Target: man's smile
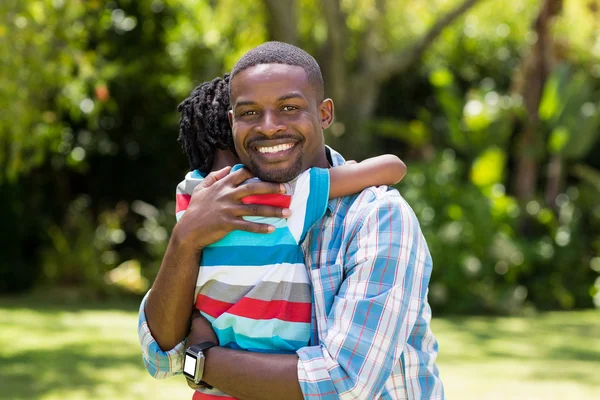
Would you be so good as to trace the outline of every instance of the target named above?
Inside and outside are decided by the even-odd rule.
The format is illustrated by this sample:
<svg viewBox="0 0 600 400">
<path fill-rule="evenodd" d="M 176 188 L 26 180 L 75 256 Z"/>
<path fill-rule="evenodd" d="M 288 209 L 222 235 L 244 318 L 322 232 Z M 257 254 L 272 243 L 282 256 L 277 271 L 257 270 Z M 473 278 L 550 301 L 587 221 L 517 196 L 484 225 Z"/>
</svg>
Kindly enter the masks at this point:
<svg viewBox="0 0 600 400">
<path fill-rule="evenodd" d="M 281 144 L 283 145 L 279 145 L 267 147 L 259 147 L 258 146 L 257 151 L 261 153 L 272 153 L 270 154 L 281 152 L 290 149 L 295 145 L 293 144 Z"/>
<path fill-rule="evenodd" d="M 301 148 L 301 141 L 299 138 L 285 137 L 286 138 L 266 139 L 253 139 L 248 145 L 248 150 L 257 161 L 269 163 L 275 163 L 287 161 L 289 159 L 294 157 L 296 150 Z"/>
</svg>

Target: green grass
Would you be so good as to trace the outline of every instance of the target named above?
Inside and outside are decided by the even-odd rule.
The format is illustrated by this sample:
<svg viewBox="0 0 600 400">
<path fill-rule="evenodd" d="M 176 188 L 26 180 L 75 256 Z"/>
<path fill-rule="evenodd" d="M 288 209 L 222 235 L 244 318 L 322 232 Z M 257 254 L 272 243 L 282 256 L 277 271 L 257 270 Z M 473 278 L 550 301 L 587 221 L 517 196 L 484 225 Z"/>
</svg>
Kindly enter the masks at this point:
<svg viewBox="0 0 600 400">
<path fill-rule="evenodd" d="M 100 304 L 87 302 L 76 304 L 28 297 L 24 299 L 0 299 L 0 399 L 191 399 L 191 393 L 181 377 L 160 381 L 152 379 L 144 369 L 138 346 L 136 330 L 137 316 L 136 305 L 131 303 Z M 549 313 L 530 318 L 489 318 L 485 317 L 439 318 L 434 320 L 433 328 L 440 342 L 439 366 L 449 399 L 583 399 L 600 398 L 600 311 Z"/>
<path fill-rule="evenodd" d="M 435 319 L 432 325 L 440 344 L 439 367 L 449 398 L 457 399 L 600 399 L 600 312 L 592 310 L 583 312 L 557 312 L 541 314 L 530 318 L 501 318 L 479 317 Z"/>
</svg>

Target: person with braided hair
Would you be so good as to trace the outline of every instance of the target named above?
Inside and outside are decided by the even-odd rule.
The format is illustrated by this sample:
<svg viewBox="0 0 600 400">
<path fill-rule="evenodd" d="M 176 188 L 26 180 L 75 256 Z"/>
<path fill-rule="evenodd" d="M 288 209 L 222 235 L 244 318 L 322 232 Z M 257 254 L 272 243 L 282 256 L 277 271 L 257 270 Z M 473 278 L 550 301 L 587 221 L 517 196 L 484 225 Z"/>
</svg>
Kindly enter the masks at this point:
<svg viewBox="0 0 600 400">
<path fill-rule="evenodd" d="M 390 155 L 350 164 L 324 143 L 323 130 L 332 125 L 334 114 L 333 100 L 324 97 L 323 81 L 318 64 L 306 51 L 282 42 L 268 42 L 249 51 L 236 64 L 230 75 L 201 85 L 181 106 L 180 140 L 193 169 L 178 187 L 177 222 L 153 286 L 142 301 L 137 329 L 147 370 L 158 379 L 184 373 L 197 399 L 304 399 L 446 399 L 435 361 L 439 347 L 430 327 L 431 309 L 426 297 L 433 263 L 414 212 L 396 190 L 385 185 L 397 182 L 405 173 L 402 162 Z M 225 127 L 223 119 L 228 118 L 233 146 L 212 126 Z M 227 78 L 230 104 L 226 101 Z"/>
<path fill-rule="evenodd" d="M 222 77 L 218 77 L 209 82 L 204 83 L 196 87 L 187 98 L 178 106 L 178 110 L 181 114 L 180 122 L 179 141 L 188 159 L 191 170 L 197 170 L 207 172 L 213 168 L 213 162 L 216 155 L 218 162 L 214 165 L 214 169 L 220 169 L 228 165 L 233 165 L 238 162 L 237 158 L 229 160 L 228 156 L 232 155 L 236 156 L 231 129 L 227 116 L 230 107 L 229 100 L 229 73 Z M 220 152 L 226 150 L 226 154 Z"/>
</svg>

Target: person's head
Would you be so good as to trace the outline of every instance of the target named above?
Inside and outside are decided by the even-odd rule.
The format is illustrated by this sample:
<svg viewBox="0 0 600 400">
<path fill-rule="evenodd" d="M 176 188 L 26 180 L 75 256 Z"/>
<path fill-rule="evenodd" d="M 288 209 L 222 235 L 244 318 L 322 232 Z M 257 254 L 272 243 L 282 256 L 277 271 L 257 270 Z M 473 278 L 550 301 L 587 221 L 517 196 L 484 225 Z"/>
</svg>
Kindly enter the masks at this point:
<svg viewBox="0 0 600 400">
<path fill-rule="evenodd" d="M 329 99 L 324 99 L 324 90 L 322 74 L 319 66 L 312 56 L 297 47 L 279 42 L 267 42 L 251 50 L 242 57 L 233 68 L 230 80 L 230 96 L 232 109 L 229 114 L 236 151 L 241 161 L 261 180 L 280 182 L 290 181 L 306 169 L 314 166 L 328 167 L 324 143 L 323 130 L 332 124 L 334 113 L 333 102 Z"/>
<path fill-rule="evenodd" d="M 218 169 L 227 165 L 232 165 L 238 162 L 233 141 L 231 129 L 227 116 L 230 107 L 229 96 L 229 74 L 225 74 L 223 78 L 218 77 L 209 82 L 205 82 L 195 88 L 187 99 L 178 106 L 178 110 L 181 114 L 179 137 L 179 141 L 188 158 L 191 170 L 197 169 L 204 172 L 208 172 L 212 169 Z"/>
</svg>

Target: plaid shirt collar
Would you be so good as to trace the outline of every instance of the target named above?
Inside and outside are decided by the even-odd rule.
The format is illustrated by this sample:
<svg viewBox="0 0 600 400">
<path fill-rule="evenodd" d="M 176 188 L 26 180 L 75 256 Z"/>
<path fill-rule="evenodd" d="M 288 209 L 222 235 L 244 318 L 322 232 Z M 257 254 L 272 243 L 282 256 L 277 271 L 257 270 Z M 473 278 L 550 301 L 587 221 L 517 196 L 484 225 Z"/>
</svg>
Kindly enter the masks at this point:
<svg viewBox="0 0 600 400">
<path fill-rule="evenodd" d="M 330 147 L 326 145 L 326 155 L 329 163 L 331 167 L 337 167 L 345 164 L 346 160 L 336 151 Z M 329 201 L 327 207 L 326 213 L 325 215 L 329 217 L 340 203 L 342 200 L 342 198 L 334 198 Z"/>
</svg>

